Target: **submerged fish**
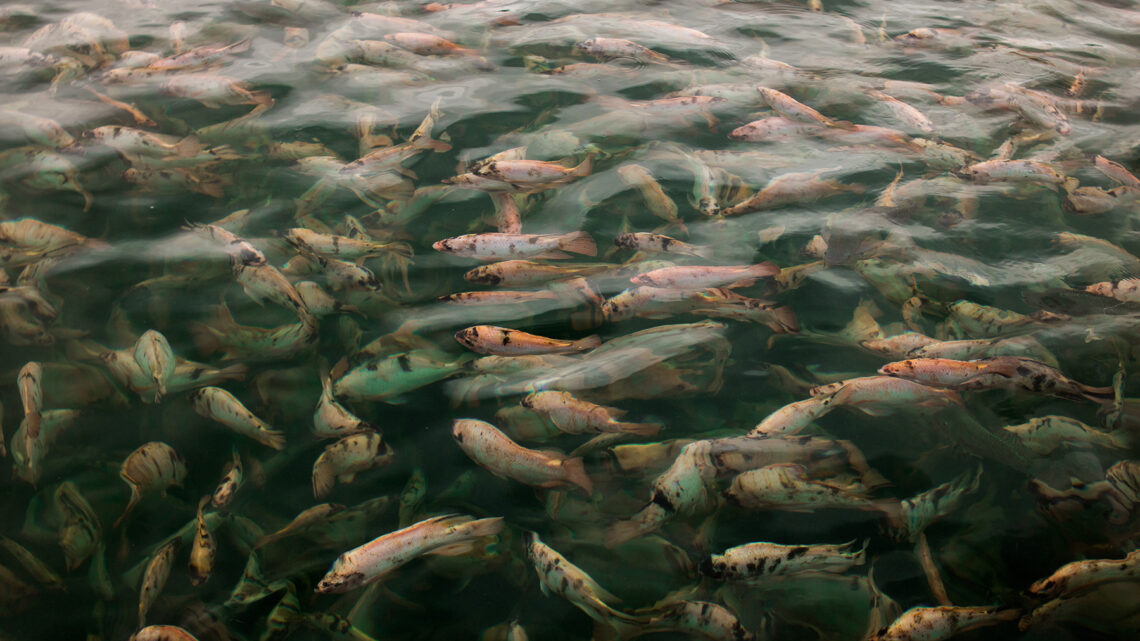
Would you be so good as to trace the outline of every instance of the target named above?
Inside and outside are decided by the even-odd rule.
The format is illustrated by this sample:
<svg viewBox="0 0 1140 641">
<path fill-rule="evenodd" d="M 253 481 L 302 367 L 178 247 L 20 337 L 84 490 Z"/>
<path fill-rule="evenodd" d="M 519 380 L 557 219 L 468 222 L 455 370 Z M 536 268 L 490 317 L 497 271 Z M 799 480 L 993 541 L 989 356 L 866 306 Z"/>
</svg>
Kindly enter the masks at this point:
<svg viewBox="0 0 1140 641">
<path fill-rule="evenodd" d="M 518 445 L 491 424 L 473 419 L 456 419 L 452 425 L 452 434 L 462 450 L 478 464 L 501 478 L 509 478 L 528 485 L 546 488 L 573 486 L 580 488 L 588 495 L 593 493 L 593 484 L 586 472 L 581 458 L 569 458 L 559 454 L 528 449 Z"/>
</svg>

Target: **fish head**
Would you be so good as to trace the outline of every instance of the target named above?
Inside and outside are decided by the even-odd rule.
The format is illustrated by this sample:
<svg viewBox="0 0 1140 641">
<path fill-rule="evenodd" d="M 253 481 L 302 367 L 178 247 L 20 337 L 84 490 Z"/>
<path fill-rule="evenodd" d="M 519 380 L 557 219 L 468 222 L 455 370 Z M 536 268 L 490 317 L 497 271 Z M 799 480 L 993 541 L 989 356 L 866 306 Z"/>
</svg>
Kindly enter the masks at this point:
<svg viewBox="0 0 1140 641">
<path fill-rule="evenodd" d="M 455 340 L 464 346 L 473 349 L 478 342 L 479 337 L 478 328 L 476 327 L 470 327 L 457 331 L 454 335 Z"/>
<path fill-rule="evenodd" d="M 501 282 L 502 278 L 487 266 L 482 266 L 468 271 L 464 276 L 465 280 L 473 283 L 491 285 L 497 285 Z"/>
<path fill-rule="evenodd" d="M 453 248 L 450 242 L 450 239 L 445 239 L 433 243 L 432 247 L 437 251 L 444 252 L 449 252 L 453 250 Z"/>
<path fill-rule="evenodd" d="M 588 53 L 596 47 L 597 43 L 597 38 L 589 38 L 589 39 L 579 42 L 574 45 L 574 49 L 578 51 Z"/>
<path fill-rule="evenodd" d="M 359 587 L 365 583 L 366 577 L 364 573 L 355 571 L 347 571 L 333 567 L 335 568 L 320 581 L 315 589 L 316 593 L 343 593 Z M 340 565 L 339 558 L 337 565 Z"/>
<path fill-rule="evenodd" d="M 520 402 L 521 406 L 528 409 L 533 409 L 535 405 L 536 398 L 537 392 L 533 392 L 524 397 Z"/>
</svg>

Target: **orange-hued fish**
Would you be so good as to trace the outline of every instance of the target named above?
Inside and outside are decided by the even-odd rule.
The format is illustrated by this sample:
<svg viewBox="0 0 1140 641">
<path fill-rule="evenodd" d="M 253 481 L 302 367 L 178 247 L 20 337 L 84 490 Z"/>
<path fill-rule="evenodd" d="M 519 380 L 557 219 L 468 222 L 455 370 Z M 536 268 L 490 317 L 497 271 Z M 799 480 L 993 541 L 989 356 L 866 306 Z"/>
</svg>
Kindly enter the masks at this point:
<svg viewBox="0 0 1140 641">
<path fill-rule="evenodd" d="M 383 35 L 385 40 L 400 47 L 421 55 L 478 55 L 477 51 L 456 44 L 442 37 L 432 34 L 416 32 L 400 32 Z"/>
<path fill-rule="evenodd" d="M 586 472 L 581 458 L 571 458 L 555 453 L 528 449 L 518 445 L 493 425 L 476 419 L 456 419 L 452 425 L 452 434 L 462 450 L 475 462 L 500 478 L 508 478 L 534 487 L 550 488 L 574 486 L 580 488 L 588 495 L 592 494 L 592 482 Z"/>
<path fill-rule="evenodd" d="M 595 264 L 551 265 L 527 260 L 507 260 L 474 268 L 463 275 L 464 279 L 470 282 L 487 285 L 520 286 L 536 285 L 556 280 L 588 275 L 615 269 L 615 265 Z"/>
<path fill-rule="evenodd" d="M 809 123 L 816 123 L 828 126 L 848 128 L 853 125 L 848 122 L 835 120 L 824 115 L 812 108 L 777 90 L 761 86 L 756 89 L 770 107 L 782 117 L 790 120 Z"/>
<path fill-rule="evenodd" d="M 1028 182 L 1052 185 L 1062 185 L 1075 181 L 1044 163 L 1031 160 L 989 160 L 967 166 L 953 173 L 959 177 L 969 179 L 976 183 L 985 184 L 993 182 Z"/>
<path fill-rule="evenodd" d="M 1102 156 L 1098 155 L 1094 157 L 1094 167 L 1107 177 L 1125 186 L 1140 187 L 1140 179 L 1119 163 L 1110 160 Z"/>
<path fill-rule="evenodd" d="M 731 266 L 687 266 L 667 267 L 639 274 L 630 279 L 632 283 L 643 286 L 672 289 L 703 289 L 723 287 L 744 287 L 752 284 L 759 279 L 773 276 L 779 273 L 779 268 L 771 262 L 765 262 L 753 265 Z"/>
<path fill-rule="evenodd" d="M 454 336 L 457 341 L 474 352 L 487 355 L 511 356 L 545 354 L 575 353 L 597 348 L 601 343 L 600 338 L 595 335 L 574 341 L 553 339 L 503 327 L 484 325 L 477 325 L 458 331 Z"/>
<path fill-rule="evenodd" d="M 1000 356 L 990 358 L 968 361 L 934 358 L 919 358 L 889 363 L 879 369 L 880 374 L 902 378 L 929 385 L 959 390 L 1004 389 L 1020 389 L 1078 400 L 1083 399 L 1102 402 L 1113 399 L 1114 395 L 1112 387 L 1091 387 L 1069 379 L 1059 371 L 1039 361 L 1029 358 L 1010 356 Z"/>
<path fill-rule="evenodd" d="M 521 405 L 546 418 L 561 431 L 570 434 L 627 433 L 645 436 L 655 435 L 663 426 L 657 423 L 629 423 L 616 420 L 625 414 L 624 410 L 599 405 L 578 399 L 568 392 L 552 391 L 532 392 L 521 400 Z"/>
<path fill-rule="evenodd" d="M 937 408 L 953 404 L 962 405 L 962 400 L 956 392 L 927 386 L 907 379 L 888 376 L 868 376 L 842 381 L 812 388 L 809 393 L 814 397 L 829 397 L 834 405 L 844 405 L 858 409 L 871 416 L 888 415 L 900 408 L 915 407 Z"/>
<path fill-rule="evenodd" d="M 1109 281 L 1096 283 L 1085 288 L 1085 291 L 1129 303 L 1140 303 L 1140 278 L 1130 278 L 1115 282 Z"/>
<path fill-rule="evenodd" d="M 516 190 L 545 189 L 551 186 L 567 183 L 591 173 L 592 159 L 588 155 L 579 165 L 569 168 L 555 162 L 521 159 L 495 159 L 475 165 L 465 176 L 470 175 L 482 179 L 503 183 Z M 457 185 L 462 181 L 456 181 Z"/>
<path fill-rule="evenodd" d="M 771 179 L 767 185 L 753 196 L 744 201 L 720 210 L 719 214 L 725 216 L 738 215 L 794 203 L 808 202 L 845 192 L 860 193 L 864 191 L 863 185 L 857 184 L 850 185 L 831 179 L 821 179 L 820 177 L 825 171 L 788 173 Z"/>
<path fill-rule="evenodd" d="M 471 306 L 490 305 L 504 305 L 521 304 L 547 300 L 559 300 L 559 295 L 552 291 L 519 291 L 494 290 L 486 291 L 464 292 L 437 297 L 437 302 L 459 305 Z"/>
<path fill-rule="evenodd" d="M 800 137 L 820 133 L 826 126 L 813 122 L 803 122 L 782 117 L 769 117 L 750 122 L 735 129 L 729 135 L 729 139 L 752 142 L 761 142 L 775 139 Z"/>
<path fill-rule="evenodd" d="M 440 240 L 433 244 L 433 248 L 444 253 L 483 260 L 499 260 L 509 258 L 537 258 L 558 259 L 571 258 L 570 254 L 578 254 L 591 256 L 597 256 L 596 243 L 588 233 L 580 231 L 563 234 L 519 234 L 497 233 L 471 234 Z"/>
<path fill-rule="evenodd" d="M 379 580 L 393 570 L 421 556 L 428 554 L 455 556 L 473 551 L 479 539 L 496 535 L 503 529 L 503 519 L 499 517 L 479 519 L 461 515 L 446 515 L 433 517 L 384 535 L 340 555 L 316 587 L 318 593 L 342 593 Z"/>
<path fill-rule="evenodd" d="M 913 129 L 917 129 L 926 133 L 934 133 L 934 123 L 923 113 L 911 105 L 892 96 L 876 90 L 868 90 L 867 94 L 887 107 L 897 119 Z"/>
</svg>

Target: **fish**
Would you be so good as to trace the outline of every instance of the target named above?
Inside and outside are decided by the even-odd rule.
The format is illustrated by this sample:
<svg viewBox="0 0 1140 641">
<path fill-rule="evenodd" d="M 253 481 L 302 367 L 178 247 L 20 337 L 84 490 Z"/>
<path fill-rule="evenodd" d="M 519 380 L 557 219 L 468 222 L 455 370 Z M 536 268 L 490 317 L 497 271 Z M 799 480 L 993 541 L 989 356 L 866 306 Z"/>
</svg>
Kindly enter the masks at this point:
<svg viewBox="0 0 1140 641">
<path fill-rule="evenodd" d="M 221 388 L 209 386 L 197 389 L 190 394 L 189 399 L 193 408 L 199 415 L 220 423 L 236 433 L 250 438 L 275 450 L 285 450 L 285 437 L 283 433 L 273 429 L 266 423 L 251 412 L 229 392 Z"/>
<path fill-rule="evenodd" d="M 1030 358 L 1007 356 L 1000 356 L 970 361 L 959 361 L 948 359 L 912 359 L 890 363 L 881 367 L 878 372 L 883 375 L 905 378 L 922 384 L 958 390 L 1001 389 L 1019 389 L 1077 400 L 1089 400 L 1100 403 L 1109 401 L 1113 396 L 1112 387 L 1091 387 L 1068 378 L 1054 368 Z"/>
<path fill-rule="evenodd" d="M 1041 417 L 1036 417 L 1025 423 L 1002 427 L 1005 431 L 1014 435 L 1028 448 L 1040 456 L 1047 456 L 1062 445 L 1084 448 L 1093 446 L 1111 449 L 1128 449 L 1128 444 L 1121 434 L 1114 432 L 1103 432 L 1074 419 L 1061 416 L 1052 415 Z"/>
<path fill-rule="evenodd" d="M 1107 582 L 1116 581 L 1132 581 L 1140 571 L 1140 550 L 1133 550 L 1122 559 L 1094 559 L 1071 562 L 1063 566 L 1047 577 L 1034 582 L 1027 591 L 1038 598 L 1045 599 L 1064 598 Z"/>
<path fill-rule="evenodd" d="M 472 234 L 450 238 L 438 241 L 433 244 L 434 249 L 443 253 L 482 260 L 521 259 L 539 258 L 550 259 L 563 259 L 570 258 L 572 254 L 591 256 L 597 256 L 597 248 L 594 239 L 586 232 L 579 231 L 565 234 L 512 234 L 494 233 Z"/>
<path fill-rule="evenodd" d="M 394 455 L 379 433 L 371 431 L 346 436 L 325 448 L 314 463 L 312 473 L 312 483 L 314 498 L 323 499 L 329 493 L 336 482 L 351 483 L 360 472 L 391 464 Z"/>
<path fill-rule="evenodd" d="M 1030 160 L 991 160 L 973 164 L 955 171 L 954 175 L 982 184 L 986 184 L 994 182 L 1026 182 L 1050 185 L 1063 185 L 1067 183 L 1071 183 L 1072 179 L 1046 164 L 1041 162 Z"/>
<path fill-rule="evenodd" d="M 406 402 L 404 395 L 410 392 L 453 376 L 465 367 L 466 359 L 444 360 L 444 355 L 430 350 L 410 350 L 370 361 L 355 367 L 333 382 L 332 391 L 333 396 L 356 401 L 369 400 L 397 404 Z"/>
<path fill-rule="evenodd" d="M 6 536 L 0 536 L 0 547 L 4 548 L 38 583 L 53 591 L 66 591 L 66 587 L 62 578 L 20 543 Z"/>
<path fill-rule="evenodd" d="M 320 580 L 315 591 L 324 594 L 347 592 L 382 579 L 393 570 L 423 555 L 457 556 L 470 552 L 481 538 L 496 536 L 502 531 L 504 524 L 502 517 L 475 519 L 471 516 L 451 514 L 433 517 L 376 538 L 337 557 L 330 569 Z"/>
<path fill-rule="evenodd" d="M 759 86 L 756 90 L 770 108 L 782 117 L 790 120 L 808 123 L 815 123 L 831 127 L 850 128 L 852 124 L 845 121 L 839 121 L 825 116 L 814 109 L 775 89 Z"/>
<path fill-rule="evenodd" d="M 779 268 L 771 262 L 764 262 L 753 265 L 725 266 L 689 266 L 667 267 L 638 274 L 629 280 L 636 285 L 672 289 L 700 289 L 722 287 L 732 288 L 750 286 L 760 279 L 770 277 L 779 273 Z"/>
<path fill-rule="evenodd" d="M 801 172 L 787 173 L 773 178 L 759 191 L 750 197 L 731 206 L 722 208 L 716 213 L 721 216 L 734 216 L 797 203 L 805 203 L 847 192 L 859 194 L 866 190 L 862 184 L 848 184 L 832 179 L 821 179 L 821 175 L 833 170 L 822 170 L 814 172 Z"/>
<path fill-rule="evenodd" d="M 805 572 L 820 572 L 841 574 L 855 567 L 866 563 L 866 547 L 870 541 L 865 541 L 862 548 L 856 548 L 857 543 L 853 541 L 844 544 L 834 545 L 788 545 L 764 542 L 751 543 L 727 549 L 720 555 L 715 554 L 702 560 L 699 570 L 702 574 L 719 580 L 734 581 L 762 581 L 765 577 L 792 575 Z"/>
<path fill-rule="evenodd" d="M 155 389 L 154 402 L 159 403 L 166 394 L 169 381 L 174 377 L 176 364 L 173 352 L 165 336 L 154 330 L 147 330 L 137 341 L 134 350 L 134 359 L 142 376 L 149 378 L 153 381 Z"/>
<path fill-rule="evenodd" d="M 763 142 L 816 134 L 825 126 L 815 122 L 807 122 L 781 117 L 769 117 L 753 121 L 739 127 L 730 132 L 729 139 L 750 142 Z"/>
<path fill-rule="evenodd" d="M 128 641 L 198 641 L 196 637 L 181 627 L 169 625 L 151 625 L 140 629 L 134 633 L 129 637 Z"/>
<path fill-rule="evenodd" d="M 25 364 L 17 374 L 17 386 L 21 401 L 26 426 L 24 444 L 24 453 L 26 460 L 30 461 L 34 459 L 33 451 L 40 436 L 42 429 L 43 396 L 42 392 L 43 370 L 39 362 L 32 361 Z"/>
<path fill-rule="evenodd" d="M 553 339 L 508 328 L 486 325 L 477 325 L 458 331 L 454 336 L 457 342 L 474 352 L 486 355 L 511 356 L 549 354 L 568 354 L 586 351 L 596 348 L 601 344 L 600 338 L 595 335 L 572 341 Z"/>
<path fill-rule="evenodd" d="M 743 472 L 734 477 L 730 486 L 723 495 L 737 506 L 750 509 L 777 509 L 795 511 L 807 511 L 822 508 L 844 508 L 885 513 L 888 517 L 890 504 L 870 499 L 862 485 L 836 484 L 821 480 L 808 478 L 805 467 L 798 463 L 781 463 Z"/>
<path fill-rule="evenodd" d="M 1007 609 L 979 606 L 972 607 L 952 606 L 924 607 L 919 605 L 906 611 L 887 627 L 871 635 L 869 639 L 875 641 L 939 641 L 973 629 L 1014 621 L 1021 616 L 1021 610 L 1015 608 Z"/>
<path fill-rule="evenodd" d="M 813 395 L 812 397 L 786 405 L 767 416 L 745 435 L 750 438 L 766 438 L 795 435 L 807 427 L 814 421 L 830 412 L 833 408 L 834 395 Z"/>
<path fill-rule="evenodd" d="M 353 261 L 392 252 L 410 258 L 410 247 L 397 243 L 381 243 L 366 239 L 324 234 L 305 228 L 290 228 L 281 233 L 281 237 L 287 242 L 301 251 L 320 255 L 325 257 Z"/>
<path fill-rule="evenodd" d="M 614 621 L 629 623 L 639 623 L 641 619 L 613 609 L 606 601 L 617 601 L 615 597 L 598 584 L 595 580 L 552 548 L 541 541 L 536 533 L 527 531 L 524 535 L 524 543 L 528 560 L 537 573 L 542 591 L 546 595 L 557 594 L 597 621 L 605 622 Z"/>
<path fill-rule="evenodd" d="M 466 281 L 479 284 L 512 287 L 539 285 L 551 281 L 579 276 L 586 276 L 611 270 L 615 266 L 607 265 L 587 265 L 578 263 L 568 266 L 545 264 L 527 260 L 507 260 L 474 268 L 463 275 Z"/>
<path fill-rule="evenodd" d="M 665 221 L 671 226 L 688 233 L 678 213 L 678 206 L 667 194 L 661 185 L 648 169 L 638 164 L 625 164 L 616 169 L 617 174 L 622 183 L 637 190 L 651 213 Z"/>
<path fill-rule="evenodd" d="M 188 573 L 191 585 L 198 586 L 206 582 L 212 574 L 217 546 L 203 513 L 205 506 L 210 503 L 210 496 L 205 496 L 200 501 L 198 505 L 195 533 L 190 553 Z"/>
<path fill-rule="evenodd" d="M 1096 295 L 1103 296 L 1127 303 L 1140 303 L 1140 278 L 1130 278 L 1114 282 L 1110 281 L 1095 283 L 1085 287 L 1085 291 Z"/>
<path fill-rule="evenodd" d="M 934 134 L 934 123 L 923 113 L 911 105 L 899 99 L 877 90 L 868 90 L 867 94 L 884 106 L 901 122 L 913 130 L 917 130 L 929 134 Z"/>
<path fill-rule="evenodd" d="M 340 438 L 358 433 L 373 431 L 378 431 L 378 427 L 357 417 L 337 401 L 334 395 L 334 388 L 327 372 L 321 373 L 322 392 L 316 409 L 313 414 L 313 434 L 323 438 Z"/>
<path fill-rule="evenodd" d="M 260 538 L 255 544 L 254 549 L 258 549 L 317 524 L 325 523 L 328 518 L 347 510 L 346 506 L 339 504 L 322 503 L 306 509 L 299 514 L 283 528 Z"/>
<path fill-rule="evenodd" d="M 138 624 L 140 628 L 144 627 L 147 615 L 151 607 L 163 590 L 168 580 L 173 564 L 175 552 L 179 542 L 175 539 L 158 548 L 152 555 L 143 573 L 139 588 Z"/>
<path fill-rule="evenodd" d="M 123 514 L 115 521 L 113 527 L 117 528 L 132 511 L 145 493 L 157 491 L 165 495 L 165 491 L 172 486 L 181 486 L 187 474 L 187 469 L 182 459 L 172 447 L 165 443 L 157 441 L 151 441 L 139 447 L 126 457 L 120 469 L 120 476 L 130 487 L 131 495 Z"/>
<path fill-rule="evenodd" d="M 575 50 L 606 60 L 627 59 L 642 63 L 649 62 L 663 63 L 670 62 L 668 57 L 633 41 L 621 38 L 593 37 L 573 44 Z"/>
<path fill-rule="evenodd" d="M 872 416 L 880 416 L 892 414 L 898 409 L 905 409 L 909 407 L 938 408 L 953 405 L 964 406 L 961 397 L 953 391 L 930 387 L 904 379 L 887 376 L 873 376 L 851 379 L 812 388 L 809 392 L 812 396 L 829 396 L 832 405 L 852 407 Z"/>
<path fill-rule="evenodd" d="M 451 433 L 461 449 L 475 462 L 497 476 L 540 488 L 577 487 L 590 496 L 593 492 L 593 484 L 586 472 L 581 458 L 569 458 L 561 454 L 528 449 L 518 445 L 493 425 L 476 419 L 455 419 L 452 423 Z"/>
<path fill-rule="evenodd" d="M 614 243 L 616 247 L 638 251 L 672 253 L 694 256 L 707 259 L 712 257 L 714 251 L 710 247 L 692 245 L 664 235 L 648 233 L 623 233 L 615 237 Z"/>
<path fill-rule="evenodd" d="M 235 447 L 232 452 L 232 461 L 227 464 L 227 468 L 222 480 L 218 484 L 211 496 L 211 506 L 218 510 L 225 510 L 232 502 L 237 492 L 242 486 L 244 479 L 244 470 L 241 457 Z"/>
<path fill-rule="evenodd" d="M 543 391 L 533 392 L 522 399 L 521 405 L 547 419 L 560 430 L 566 433 L 573 434 L 619 432 L 645 436 L 655 436 L 663 426 L 657 423 L 629 423 L 616 420 L 626 413 L 622 410 L 594 404 L 576 398 L 569 392 Z"/>
</svg>

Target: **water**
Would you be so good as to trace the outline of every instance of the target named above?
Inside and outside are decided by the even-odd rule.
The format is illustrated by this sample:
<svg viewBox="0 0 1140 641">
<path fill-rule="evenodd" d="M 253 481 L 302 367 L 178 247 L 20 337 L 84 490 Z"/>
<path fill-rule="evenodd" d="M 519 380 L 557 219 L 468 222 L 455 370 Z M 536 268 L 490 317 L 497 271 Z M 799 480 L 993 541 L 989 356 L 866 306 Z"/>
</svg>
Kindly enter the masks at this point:
<svg viewBox="0 0 1140 641">
<path fill-rule="evenodd" d="M 0 553 L 0 639 L 126 639 L 138 630 L 142 571 L 175 532 L 186 533 L 145 623 L 183 626 L 199 639 L 501 639 L 514 621 L 533 639 L 614 638 L 606 615 L 544 593 L 523 541 L 530 531 L 622 600 L 608 604 L 641 620 L 616 632 L 686 639 L 675 614 L 686 603 L 718 603 L 743 626 L 714 638 L 865 639 L 917 605 L 992 606 L 1001 620 L 961 636 L 974 639 L 1136 638 L 1140 592 L 1129 578 L 1051 597 L 1026 591 L 1066 562 L 1121 558 L 1136 546 L 1133 375 L 1134 301 L 1085 292 L 1085 287 L 1138 274 L 1137 204 L 1139 11 L 1129 2 L 703 2 L 269 3 L 258 0 L 188 5 L 164 1 L 119 3 L 59 2 L 1 7 L 4 47 L 3 61 L 1 274 L 17 289 L 1 294 L 0 402 L 12 476 L 0 481 L 0 533 L 27 548 L 63 581 L 53 589 L 7 549 Z M 874 351 L 867 342 L 913 331 L 937 340 L 994 339 L 958 359 L 1013 355 L 1043 360 L 1094 392 L 1034 393 L 1004 378 L 958 384 L 961 402 L 899 400 L 821 410 L 799 435 L 713 442 L 726 457 L 753 447 L 808 464 L 809 475 L 874 499 L 862 509 L 742 507 L 724 499 L 742 465 L 712 456 L 685 467 L 684 443 L 739 437 L 817 385 L 871 375 L 909 350 Z M 441 239 L 511 228 L 484 191 L 444 185 L 478 160 L 525 145 L 520 157 L 586 169 L 545 184 L 515 187 L 523 234 L 588 233 L 599 254 L 549 262 L 565 272 L 518 287 L 470 283 L 463 274 L 485 262 L 432 249 Z M 584 448 L 593 494 L 498 478 L 462 451 L 449 427 L 458 418 L 488 420 L 534 450 L 572 452 L 590 436 L 561 434 L 519 404 L 534 389 L 560 390 L 628 412 L 622 420 L 663 424 L 660 434 Z M 366 400 L 338 388 L 344 406 L 380 431 L 392 459 L 314 498 L 313 463 L 333 441 L 312 434 L 322 374 L 372 362 L 440 371 L 398 392 L 385 387 Z M 471 554 L 413 559 L 375 585 L 338 595 L 313 592 L 337 555 L 396 529 L 441 513 L 505 518 L 503 532 Z M 103 353 L 118 349 L 130 371 L 137 339 L 156 329 L 178 357 L 229 370 L 216 382 L 286 439 L 280 452 L 194 412 L 190 393 L 203 385 L 193 370 L 157 404 L 150 379 L 118 380 Z M 785 574 L 740 584 L 709 573 L 708 556 L 755 542 L 866 545 L 864 561 L 838 574 Z M 785 271 L 730 291 L 680 294 L 633 311 L 613 307 L 633 275 L 672 265 L 751 265 L 769 260 Z M 602 348 L 494 375 L 451 335 L 473 324 L 499 325 L 557 339 L 602 338 Z M 187 228 L 213 222 L 248 242 L 292 282 L 313 281 L 345 308 L 301 312 L 277 289 L 236 282 L 257 258 Z M 285 242 L 291 227 L 386 244 L 364 262 L 382 288 L 345 282 L 307 250 Z M 142 443 L 165 442 L 186 462 L 182 483 L 147 494 L 116 528 L 131 495 L 119 467 Z M 237 452 L 245 478 L 228 507 L 204 509 L 217 550 L 209 580 L 192 586 L 188 566 L 199 499 L 214 492 Z M 29 470 L 18 372 L 41 363 L 42 410 L 78 409 L 66 431 L 43 430 L 42 463 Z M 955 481 L 958 493 L 923 530 L 899 531 L 899 501 Z M 1093 426 L 1053 449 L 1000 429 L 1052 414 Z M 70 491 L 91 505 L 93 536 L 68 564 L 63 551 Z M 697 246 L 697 253 L 637 253 L 611 244 L 625 232 L 657 232 Z M 255 542 L 323 500 L 350 510 L 254 551 Z M 716 215 L 789 173 L 815 176 L 756 210 Z M 614 529 L 640 511 L 689 504 L 648 531 L 614 547 Z M 532 291 L 525 304 L 461 305 L 438 296 L 499 289 Z M 1037 161 L 1035 180 L 1002 179 L 980 161 L 999 157 Z M 700 480 L 679 494 L 655 494 L 662 473 L 693 468 Z M 280 330 L 276 344 L 250 347 L 245 331 L 218 318 L 223 303 L 240 326 Z M 734 130 L 777 113 L 793 119 L 763 141 Z M 82 235 L 51 244 L 28 234 L 31 218 Z M 235 600 L 250 558 L 259 564 L 261 592 Z M 134 144 L 119 126 L 167 136 Z M 409 152 L 392 162 L 375 159 L 394 145 Z M 500 176 L 483 163 L 469 182 Z M 375 149 L 370 167 L 343 166 Z M 550 282 L 581 275 L 579 288 Z M 992 306 L 975 313 L 956 301 Z"/>
</svg>

